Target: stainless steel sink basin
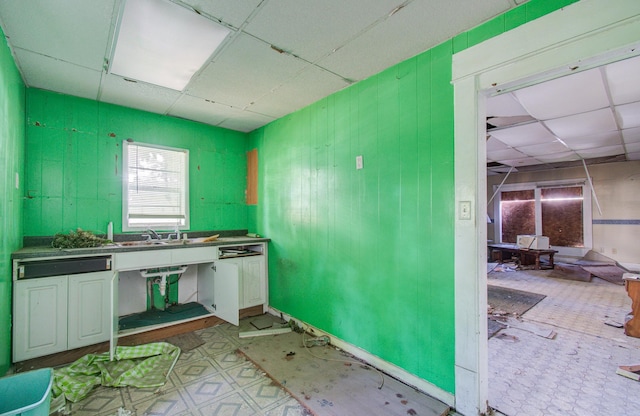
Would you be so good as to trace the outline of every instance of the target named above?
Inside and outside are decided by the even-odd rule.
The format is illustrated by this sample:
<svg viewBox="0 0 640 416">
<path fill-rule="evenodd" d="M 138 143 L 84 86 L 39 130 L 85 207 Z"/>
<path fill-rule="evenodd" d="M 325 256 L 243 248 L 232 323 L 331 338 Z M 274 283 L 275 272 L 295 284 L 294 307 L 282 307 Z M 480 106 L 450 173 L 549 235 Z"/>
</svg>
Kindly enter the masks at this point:
<svg viewBox="0 0 640 416">
<path fill-rule="evenodd" d="M 143 241 L 126 241 L 114 243 L 118 246 L 125 247 L 151 246 L 158 245 L 164 245 L 168 243 L 165 241 L 155 240 L 151 240 L 149 241 L 145 240 Z"/>
</svg>

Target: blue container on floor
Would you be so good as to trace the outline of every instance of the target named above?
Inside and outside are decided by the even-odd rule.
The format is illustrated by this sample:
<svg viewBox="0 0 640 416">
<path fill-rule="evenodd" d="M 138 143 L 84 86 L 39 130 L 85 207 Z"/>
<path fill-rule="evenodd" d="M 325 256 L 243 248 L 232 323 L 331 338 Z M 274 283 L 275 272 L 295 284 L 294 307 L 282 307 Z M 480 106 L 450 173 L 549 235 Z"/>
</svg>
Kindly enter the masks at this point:
<svg viewBox="0 0 640 416">
<path fill-rule="evenodd" d="M 50 408 L 51 392 L 53 380 L 53 371 L 50 367 L 45 369 L 36 370 L 5 377 L 0 379 L 0 416 L 48 416 Z"/>
</svg>

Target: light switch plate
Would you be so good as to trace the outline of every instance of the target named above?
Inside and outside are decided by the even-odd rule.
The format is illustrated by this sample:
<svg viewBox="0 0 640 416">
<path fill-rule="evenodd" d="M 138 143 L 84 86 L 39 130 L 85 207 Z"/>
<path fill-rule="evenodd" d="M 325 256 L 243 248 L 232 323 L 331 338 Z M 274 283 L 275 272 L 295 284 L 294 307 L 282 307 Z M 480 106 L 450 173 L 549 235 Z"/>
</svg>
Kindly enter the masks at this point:
<svg viewBox="0 0 640 416">
<path fill-rule="evenodd" d="M 462 220 L 470 220 L 471 218 L 471 201 L 460 201 L 459 204 L 459 219 Z"/>
<path fill-rule="evenodd" d="M 362 155 L 358 155 L 357 157 L 356 155 L 356 169 L 358 170 L 363 169 L 363 159 Z"/>
</svg>

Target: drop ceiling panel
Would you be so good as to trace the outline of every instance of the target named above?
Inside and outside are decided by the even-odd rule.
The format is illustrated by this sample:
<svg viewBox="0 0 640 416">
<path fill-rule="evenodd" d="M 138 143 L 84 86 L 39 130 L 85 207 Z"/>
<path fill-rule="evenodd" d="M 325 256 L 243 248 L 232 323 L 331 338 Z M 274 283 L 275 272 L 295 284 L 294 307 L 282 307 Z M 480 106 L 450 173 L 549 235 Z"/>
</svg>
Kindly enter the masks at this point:
<svg viewBox="0 0 640 416">
<path fill-rule="evenodd" d="M 577 138 L 584 136 L 590 136 L 610 131 L 617 130 L 617 125 L 613 113 L 610 108 L 607 108 L 599 110 L 565 117 L 552 120 L 544 121 L 547 126 L 556 136 L 562 140 L 566 139 Z"/>
<path fill-rule="evenodd" d="M 626 143 L 631 143 L 640 141 L 640 128 L 634 128 L 630 129 L 627 129 L 622 131 L 623 141 Z"/>
<path fill-rule="evenodd" d="M 247 132 L 251 131 L 258 127 L 273 121 L 273 118 L 239 109 L 230 107 L 215 103 L 208 102 L 200 98 L 183 95 L 172 108 L 169 115 L 198 121 L 206 124 L 229 128 L 233 126 L 232 130 Z"/>
<path fill-rule="evenodd" d="M 540 162 L 538 159 L 529 157 L 524 157 L 526 158 L 511 159 L 499 160 L 498 162 L 508 166 L 518 167 L 521 166 L 528 166 L 540 164 Z"/>
<path fill-rule="evenodd" d="M 540 120 L 548 120 L 607 107 L 609 102 L 600 70 L 594 69 L 549 81 L 515 91 L 514 94 L 525 109 L 534 117 Z"/>
<path fill-rule="evenodd" d="M 494 137 L 511 147 L 516 147 L 539 144 L 542 143 L 551 143 L 557 140 L 540 122 L 507 128 L 497 130 L 493 130 L 489 133 Z"/>
<path fill-rule="evenodd" d="M 233 110 L 226 106 L 215 103 L 209 102 L 204 99 L 187 95 L 182 95 L 176 102 L 169 111 L 169 115 L 182 118 L 189 119 L 212 125 L 217 125 L 229 117 L 233 116 L 238 109 Z"/>
<path fill-rule="evenodd" d="M 636 102 L 623 105 L 617 106 L 615 110 L 617 114 L 622 129 L 626 129 L 631 128 L 640 127 L 640 102 Z"/>
<path fill-rule="evenodd" d="M 562 139 L 572 150 L 582 150 L 591 148 L 608 146 L 619 145 L 622 143 L 622 135 L 618 130 L 612 131 L 589 136 L 582 136 Z"/>
<path fill-rule="evenodd" d="M 504 143 L 492 136 L 490 136 L 486 143 L 486 147 L 487 151 L 502 150 L 510 148 Z"/>
<path fill-rule="evenodd" d="M 264 1 L 260 0 L 218 0 L 214 1 L 208 0 L 184 0 L 181 2 L 206 15 L 207 15 L 223 21 L 231 25 L 238 29 L 245 21 L 256 9 Z"/>
<path fill-rule="evenodd" d="M 612 146 L 600 147 L 591 149 L 579 150 L 577 152 L 581 157 L 586 159 L 589 158 L 595 158 L 600 157 L 613 156 L 617 155 L 624 154 L 624 149 L 622 145 Z"/>
<path fill-rule="evenodd" d="M 495 150 L 487 153 L 487 157 L 489 160 L 498 161 L 506 159 L 520 159 L 528 157 L 527 155 L 515 149 L 508 148 L 508 149 L 499 150 Z"/>
<path fill-rule="evenodd" d="M 307 64 L 286 54 L 279 53 L 266 44 L 246 34 L 239 34 L 228 47 L 191 82 L 187 88 L 187 94 L 239 108 L 245 108 L 261 97 L 278 87 L 304 69 Z M 300 92 L 303 96 L 305 91 Z"/>
<path fill-rule="evenodd" d="M 637 75 L 640 74 L 640 57 L 636 57 L 614 63 L 607 66 L 605 70 L 606 76 L 609 86 L 614 105 L 624 104 L 636 101 L 640 101 L 640 77 Z"/>
<path fill-rule="evenodd" d="M 114 12 L 114 0 L 95 1 L 77 0 L 65 0 L 62 4 L 56 1 L 46 0 L 30 0 L 28 1 L 0 1 L 0 9 L 5 35 L 10 38 L 13 47 L 24 49 L 95 70 L 101 70 L 104 64 L 105 55 L 110 39 L 111 23 Z M 73 78 L 69 78 L 66 83 L 72 83 Z"/>
<path fill-rule="evenodd" d="M 176 91 L 140 82 L 130 82 L 121 77 L 111 74 L 103 76 L 102 85 L 101 96 L 100 100 L 109 103 L 116 104 L 160 114 L 165 114 L 170 107 L 179 97 L 180 93 Z"/>
<path fill-rule="evenodd" d="M 25 83 L 32 87 L 49 90 L 80 97 L 96 100 L 98 96 L 101 72 L 90 69 L 47 57 L 21 49 L 16 49 L 15 53 L 23 68 L 22 70 Z M 74 83 L 69 83 L 69 79 L 73 79 Z"/>
<path fill-rule="evenodd" d="M 551 163 L 566 162 L 580 160 L 580 156 L 576 153 L 572 151 L 566 151 L 553 154 L 549 154 L 542 156 L 535 157 L 541 162 L 546 163 Z"/>
<path fill-rule="evenodd" d="M 565 152 L 569 150 L 565 145 L 558 141 L 555 141 L 550 143 L 544 143 L 533 145 L 518 147 L 517 150 L 529 156 L 534 156 L 534 157 L 557 153 Z"/>
<path fill-rule="evenodd" d="M 311 104 L 349 85 L 342 78 L 313 66 L 309 66 L 294 78 L 272 92 L 260 98 L 251 106 L 247 108 L 248 110 L 278 118 Z M 305 94 L 300 94 L 301 89 L 305 91 Z"/>
<path fill-rule="evenodd" d="M 339 74 L 348 79 L 361 80 L 377 73 L 400 61 L 410 58 L 444 41 L 469 28 L 473 27 L 510 8 L 509 2 L 505 0 L 487 0 L 482 2 L 465 0 L 452 0 L 447 2 L 433 1 L 412 1 L 392 16 L 376 25 L 329 56 L 320 60 L 319 65 Z"/>
<path fill-rule="evenodd" d="M 338 0 L 312 1 L 286 0 L 269 1 L 262 9 L 260 13 L 252 19 L 246 27 L 245 31 L 276 46 L 312 62 L 331 53 L 333 49 L 337 49 L 382 17 L 386 17 L 400 2 L 396 0 L 379 0 L 374 2 L 365 0 L 354 0 L 350 1 Z"/>
<path fill-rule="evenodd" d="M 635 143 L 630 143 L 625 145 L 626 151 L 629 153 L 635 153 L 640 152 L 640 142 L 633 142 Z"/>
<path fill-rule="evenodd" d="M 272 118 L 259 114 L 253 113 L 249 111 L 242 111 L 242 112 L 235 114 L 219 124 L 220 127 L 243 132 L 249 132 L 272 121 Z"/>
<path fill-rule="evenodd" d="M 516 116 L 529 115 L 529 114 L 516 99 L 512 93 L 507 93 L 493 97 L 487 101 L 487 107 L 486 109 L 487 117 L 503 117 Z"/>
</svg>

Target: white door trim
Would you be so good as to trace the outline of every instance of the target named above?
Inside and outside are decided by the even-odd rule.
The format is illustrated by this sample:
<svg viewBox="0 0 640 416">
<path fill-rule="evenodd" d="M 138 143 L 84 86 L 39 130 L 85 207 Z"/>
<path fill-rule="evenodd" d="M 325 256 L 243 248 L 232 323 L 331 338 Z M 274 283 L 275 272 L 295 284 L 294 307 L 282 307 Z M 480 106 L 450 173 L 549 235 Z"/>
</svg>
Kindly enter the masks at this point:
<svg viewBox="0 0 640 416">
<path fill-rule="evenodd" d="M 469 416 L 485 413 L 488 409 L 488 369 L 486 301 L 486 146 L 485 107 L 486 97 L 505 91 L 520 88 L 574 72 L 584 70 L 640 54 L 640 3 L 636 0 L 582 0 L 454 55 L 452 72 L 453 76 L 455 111 L 455 200 L 456 208 L 455 231 L 455 339 L 455 405 L 458 412 Z M 471 219 L 466 219 L 460 207 L 466 208 L 471 205 Z"/>
</svg>

